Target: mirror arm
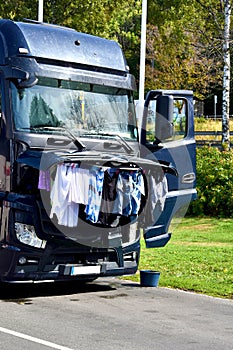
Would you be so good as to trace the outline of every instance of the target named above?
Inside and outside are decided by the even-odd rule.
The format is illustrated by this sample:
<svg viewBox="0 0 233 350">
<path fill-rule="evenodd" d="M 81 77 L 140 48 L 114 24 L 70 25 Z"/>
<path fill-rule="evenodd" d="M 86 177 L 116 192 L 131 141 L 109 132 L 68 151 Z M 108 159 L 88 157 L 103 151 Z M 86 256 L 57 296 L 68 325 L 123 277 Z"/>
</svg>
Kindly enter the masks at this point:
<svg viewBox="0 0 233 350">
<path fill-rule="evenodd" d="M 16 85 L 18 86 L 16 87 L 22 88 L 31 87 L 35 85 L 38 81 L 37 77 L 33 75 L 30 75 L 30 73 L 19 68 L 14 67 L 12 68 L 8 67 L 4 67 L 4 74 L 6 79 L 14 79 L 17 81 Z"/>
</svg>

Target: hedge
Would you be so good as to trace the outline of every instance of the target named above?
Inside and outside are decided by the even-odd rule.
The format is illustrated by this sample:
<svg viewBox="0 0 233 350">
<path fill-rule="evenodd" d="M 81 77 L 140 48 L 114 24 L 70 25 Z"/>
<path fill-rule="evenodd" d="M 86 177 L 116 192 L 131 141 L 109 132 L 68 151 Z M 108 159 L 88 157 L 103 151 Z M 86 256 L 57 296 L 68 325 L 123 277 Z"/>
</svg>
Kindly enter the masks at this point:
<svg viewBox="0 0 233 350">
<path fill-rule="evenodd" d="M 198 199 L 191 203 L 187 214 L 198 216 L 202 215 L 220 217 L 233 217 L 233 151 L 221 151 L 213 147 L 203 147 L 197 149 L 197 187 Z"/>
</svg>

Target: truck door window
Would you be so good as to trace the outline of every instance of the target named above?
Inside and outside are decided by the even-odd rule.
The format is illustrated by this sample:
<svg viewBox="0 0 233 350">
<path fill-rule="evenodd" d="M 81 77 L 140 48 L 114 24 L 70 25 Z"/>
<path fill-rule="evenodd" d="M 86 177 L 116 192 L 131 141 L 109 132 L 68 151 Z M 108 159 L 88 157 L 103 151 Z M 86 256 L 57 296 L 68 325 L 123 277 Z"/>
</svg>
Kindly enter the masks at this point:
<svg viewBox="0 0 233 350">
<path fill-rule="evenodd" d="M 94 133 L 109 133 L 118 135 L 127 140 L 137 141 L 137 136 L 136 119 L 132 95 L 128 90 L 111 87 L 47 78 L 39 78 L 38 84 L 32 87 L 23 89 L 19 89 L 11 82 L 12 106 L 15 129 L 31 132 L 40 127 L 37 132 L 47 132 L 41 127 L 48 127 L 58 128 L 64 126 L 80 137 L 85 133 L 85 137 Z"/>
<path fill-rule="evenodd" d="M 185 99 L 174 99 L 173 125 L 173 136 L 170 138 L 166 140 L 166 142 L 183 139 L 186 135 L 187 121 L 187 103 Z M 155 133 L 156 127 L 156 100 L 151 100 L 148 107 L 147 116 L 147 124 L 146 131 L 147 129 L 146 135 L 147 143 L 152 143 L 156 142 L 156 137 Z"/>
</svg>

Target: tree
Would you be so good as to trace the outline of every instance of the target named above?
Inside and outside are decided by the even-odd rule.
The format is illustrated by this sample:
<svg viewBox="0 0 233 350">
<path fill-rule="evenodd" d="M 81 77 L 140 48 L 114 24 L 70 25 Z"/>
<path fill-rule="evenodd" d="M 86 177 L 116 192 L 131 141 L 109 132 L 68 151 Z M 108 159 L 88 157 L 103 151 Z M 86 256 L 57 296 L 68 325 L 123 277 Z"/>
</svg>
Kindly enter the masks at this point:
<svg viewBox="0 0 233 350">
<path fill-rule="evenodd" d="M 37 19 L 37 10 L 38 6 L 37 1 L 31 0 L 6 0 L 0 3 L 0 13 L 2 18 L 10 19 L 15 20 L 21 20 L 24 18 Z"/>
<path fill-rule="evenodd" d="M 231 0 L 196 0 L 192 2 L 185 0 L 148 0 L 147 60 L 145 90 L 157 88 L 180 89 L 193 89 L 196 97 L 203 99 L 207 96 L 213 94 L 214 89 L 218 88 L 222 90 L 223 54 L 223 30 L 224 24 L 223 5 Z M 44 21 L 73 28 L 79 31 L 115 40 L 121 45 L 132 73 L 138 78 L 140 49 L 141 12 L 142 0 L 130 0 L 126 2 L 122 0 L 44 0 Z M 0 4 L 2 17 L 20 20 L 27 18 L 37 20 L 38 0 L 6 0 Z"/>
<path fill-rule="evenodd" d="M 186 0 L 166 0 L 162 1 L 158 0 L 149 2 L 149 19 L 148 34 L 147 59 L 146 89 L 157 88 L 190 89 L 194 90 L 194 94 L 198 99 L 203 99 L 210 93 L 212 88 L 219 85 L 220 81 L 221 64 L 219 62 L 219 56 L 214 53 L 213 44 L 208 38 L 212 36 L 213 28 L 208 25 L 206 31 L 207 17 L 207 12 L 200 6 L 196 3 L 191 3 Z"/>
<path fill-rule="evenodd" d="M 222 148 L 226 150 L 230 150 L 230 138 L 229 125 L 230 103 L 230 69 L 231 71 L 230 62 L 230 36 L 231 14 L 231 0 L 204 0 L 195 0 L 209 15 L 209 26 L 212 25 L 213 31 L 212 38 L 216 41 L 218 41 L 218 48 L 216 45 L 216 54 L 219 58 L 219 62 L 221 62 L 222 70 Z"/>
<path fill-rule="evenodd" d="M 146 89 L 149 90 L 153 88 L 170 89 L 189 89 L 193 90 L 196 97 L 200 99 L 204 99 L 206 94 L 209 92 L 210 86 L 219 82 L 219 75 L 218 70 L 219 66 L 218 62 L 214 63 L 214 59 L 205 55 L 205 54 L 199 46 L 198 37 L 196 37 L 195 33 L 183 33 L 181 38 L 179 35 L 173 28 L 166 27 L 159 30 L 156 26 L 148 25 L 147 58 L 146 81 Z"/>
<path fill-rule="evenodd" d="M 222 143 L 223 149 L 230 150 L 230 139 L 229 124 L 230 102 L 230 44 L 230 27 L 231 7 L 230 0 L 224 0 L 224 23 L 223 46 L 223 59 L 224 63 L 223 72 L 223 90 L 222 113 Z"/>
</svg>

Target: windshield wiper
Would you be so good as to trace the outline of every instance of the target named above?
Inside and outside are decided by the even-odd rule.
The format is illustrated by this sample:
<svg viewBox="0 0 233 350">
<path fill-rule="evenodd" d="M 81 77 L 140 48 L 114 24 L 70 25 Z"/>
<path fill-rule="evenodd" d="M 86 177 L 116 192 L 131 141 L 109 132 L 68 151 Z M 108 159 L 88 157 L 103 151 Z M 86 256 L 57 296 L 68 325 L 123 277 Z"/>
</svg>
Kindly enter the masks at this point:
<svg viewBox="0 0 233 350">
<path fill-rule="evenodd" d="M 50 126 L 37 125 L 29 128 L 31 130 L 41 130 L 56 131 L 60 131 L 64 132 L 64 130 L 66 134 L 69 138 L 74 144 L 77 148 L 82 150 L 86 148 L 86 146 L 78 139 L 76 137 L 70 130 L 65 127 L 61 126 L 56 127 Z"/>
<path fill-rule="evenodd" d="M 134 153 L 134 149 L 124 140 L 124 138 L 117 134 L 107 133 L 102 132 L 94 133 L 96 132 L 92 132 L 90 133 L 82 134 L 82 136 L 88 135 L 92 135 L 96 136 L 100 135 L 101 136 L 106 136 L 116 140 L 118 140 L 121 145 L 126 151 L 128 154 L 132 154 Z"/>
</svg>

